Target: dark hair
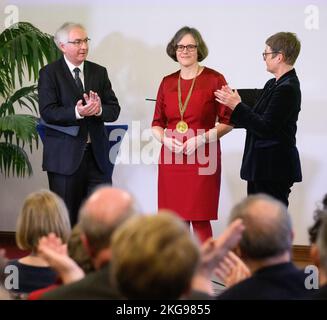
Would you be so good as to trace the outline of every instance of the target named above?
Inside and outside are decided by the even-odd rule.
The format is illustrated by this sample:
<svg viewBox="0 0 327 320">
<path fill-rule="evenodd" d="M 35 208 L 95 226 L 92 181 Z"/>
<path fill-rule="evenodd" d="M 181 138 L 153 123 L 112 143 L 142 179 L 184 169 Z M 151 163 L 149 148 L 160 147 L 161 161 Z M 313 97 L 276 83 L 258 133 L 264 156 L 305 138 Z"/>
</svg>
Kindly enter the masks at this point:
<svg viewBox="0 0 327 320">
<path fill-rule="evenodd" d="M 293 66 L 300 52 L 301 46 L 301 44 L 295 33 L 287 32 L 279 32 L 269 37 L 266 41 L 266 45 L 267 45 L 275 52 L 280 52 L 284 55 L 285 61 L 288 64 Z"/>
<path fill-rule="evenodd" d="M 179 41 L 187 34 L 188 34 L 192 35 L 196 42 L 197 48 L 198 57 L 198 61 L 201 61 L 205 59 L 208 55 L 208 50 L 207 46 L 202 37 L 200 33 L 197 29 L 186 26 L 176 32 L 176 33 L 167 46 L 166 51 L 169 57 L 170 57 L 175 61 L 177 61 L 176 52 L 176 47 Z"/>
<path fill-rule="evenodd" d="M 323 199 L 322 204 L 322 208 L 317 208 L 314 212 L 314 218 L 313 216 L 314 221 L 313 225 L 308 228 L 309 238 L 309 240 L 311 244 L 316 243 L 318 235 L 320 229 L 324 218 L 327 217 L 327 194 L 326 194 Z"/>
</svg>

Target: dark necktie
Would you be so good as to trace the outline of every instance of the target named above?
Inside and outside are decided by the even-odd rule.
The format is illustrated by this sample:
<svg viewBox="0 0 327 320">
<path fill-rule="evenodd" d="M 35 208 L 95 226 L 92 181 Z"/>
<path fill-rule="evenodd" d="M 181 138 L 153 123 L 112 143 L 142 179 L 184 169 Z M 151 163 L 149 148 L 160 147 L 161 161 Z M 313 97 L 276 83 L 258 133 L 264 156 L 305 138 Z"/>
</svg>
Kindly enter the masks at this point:
<svg viewBox="0 0 327 320">
<path fill-rule="evenodd" d="M 74 79 L 77 86 L 80 92 L 83 93 L 84 91 L 83 85 L 81 80 L 79 76 L 80 69 L 76 67 L 76 68 L 73 69 L 73 70 L 75 74 Z"/>
</svg>

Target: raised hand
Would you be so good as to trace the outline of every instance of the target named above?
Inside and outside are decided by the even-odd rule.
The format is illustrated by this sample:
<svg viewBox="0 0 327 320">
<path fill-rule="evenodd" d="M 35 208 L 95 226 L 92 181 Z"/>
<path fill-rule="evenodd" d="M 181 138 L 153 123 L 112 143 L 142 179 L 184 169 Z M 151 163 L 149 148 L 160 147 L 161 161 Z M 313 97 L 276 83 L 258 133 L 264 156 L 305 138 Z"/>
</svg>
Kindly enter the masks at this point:
<svg viewBox="0 0 327 320">
<path fill-rule="evenodd" d="M 231 250 L 218 265 L 215 270 L 215 274 L 220 278 L 227 288 L 232 286 L 247 278 L 251 276 L 251 272 L 244 262 L 234 253 Z"/>
<path fill-rule="evenodd" d="M 82 100 L 77 101 L 77 109 L 79 114 L 84 117 L 93 116 L 99 114 L 101 110 L 101 100 L 100 98 L 96 92 L 90 91 L 89 95 L 85 94 L 84 92 L 83 97 L 87 105 L 83 105 Z"/>
<path fill-rule="evenodd" d="M 51 233 L 47 236 L 43 237 L 39 240 L 38 247 L 38 253 L 41 257 L 47 261 L 51 268 L 52 268 L 57 272 L 61 279 L 64 284 L 65 284 L 80 280 L 84 277 L 84 273 L 82 269 L 78 266 L 76 262 L 68 256 L 67 249 L 67 245 L 62 243 L 62 240 L 53 233 Z"/>
<path fill-rule="evenodd" d="M 238 243 L 241 238 L 244 228 L 245 228 L 241 219 L 237 219 L 229 225 L 225 231 L 216 239 L 211 238 L 204 242 L 201 248 L 201 262 L 199 271 L 208 276 L 210 276 L 213 271 L 224 258 L 230 250 L 234 248 Z"/>
<path fill-rule="evenodd" d="M 241 98 L 238 93 L 236 89 L 234 90 L 232 90 L 229 86 L 225 85 L 219 90 L 217 90 L 213 93 L 216 97 L 216 101 L 227 106 L 233 110 L 241 101 Z"/>
</svg>

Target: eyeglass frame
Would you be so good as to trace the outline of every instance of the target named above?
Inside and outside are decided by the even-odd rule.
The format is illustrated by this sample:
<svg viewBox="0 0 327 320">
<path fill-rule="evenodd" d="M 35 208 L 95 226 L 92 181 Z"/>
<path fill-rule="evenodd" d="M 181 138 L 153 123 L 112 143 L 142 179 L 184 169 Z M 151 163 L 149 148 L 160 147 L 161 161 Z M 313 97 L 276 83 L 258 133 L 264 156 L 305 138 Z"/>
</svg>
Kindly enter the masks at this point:
<svg viewBox="0 0 327 320">
<path fill-rule="evenodd" d="M 274 51 L 270 52 L 263 52 L 262 55 L 265 62 L 266 59 L 266 55 L 271 54 L 280 54 L 283 52 L 277 51 Z"/>
<path fill-rule="evenodd" d="M 88 44 L 91 39 L 87 37 L 88 38 L 82 39 L 77 39 L 73 41 L 67 41 L 67 43 L 72 44 L 77 47 L 81 47 L 84 42 L 87 46 Z"/>
<path fill-rule="evenodd" d="M 183 45 L 176 45 L 176 52 L 182 52 L 186 49 L 188 50 L 186 51 L 193 52 L 197 49 L 198 46 L 193 44 L 190 44 L 185 46 Z"/>
</svg>

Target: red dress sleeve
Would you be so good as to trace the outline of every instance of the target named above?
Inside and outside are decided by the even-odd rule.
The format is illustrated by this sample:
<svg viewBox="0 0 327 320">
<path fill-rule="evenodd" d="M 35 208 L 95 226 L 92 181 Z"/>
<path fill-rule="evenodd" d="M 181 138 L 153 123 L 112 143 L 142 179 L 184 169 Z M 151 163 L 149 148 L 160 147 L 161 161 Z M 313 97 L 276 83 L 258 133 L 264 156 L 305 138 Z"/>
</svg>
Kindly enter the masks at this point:
<svg viewBox="0 0 327 320">
<path fill-rule="evenodd" d="M 226 125 L 231 125 L 230 118 L 231 118 L 232 110 L 228 107 L 218 102 L 217 101 L 218 107 L 218 112 L 217 110 L 218 119 L 219 123 L 228 124 Z M 221 74 L 220 73 L 218 80 L 218 82 L 217 89 L 221 89 L 222 86 L 227 84 L 227 83 L 223 75 Z"/>
<path fill-rule="evenodd" d="M 164 79 L 163 79 L 160 85 L 157 96 L 154 114 L 153 120 L 152 122 L 152 126 L 159 126 L 163 128 L 166 128 L 167 126 L 167 119 L 165 114 L 164 101 Z"/>
</svg>

